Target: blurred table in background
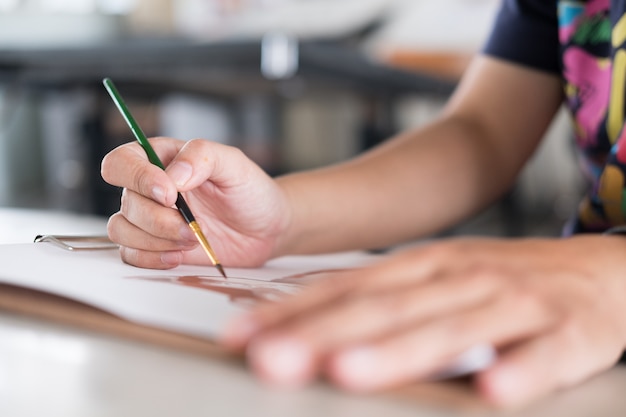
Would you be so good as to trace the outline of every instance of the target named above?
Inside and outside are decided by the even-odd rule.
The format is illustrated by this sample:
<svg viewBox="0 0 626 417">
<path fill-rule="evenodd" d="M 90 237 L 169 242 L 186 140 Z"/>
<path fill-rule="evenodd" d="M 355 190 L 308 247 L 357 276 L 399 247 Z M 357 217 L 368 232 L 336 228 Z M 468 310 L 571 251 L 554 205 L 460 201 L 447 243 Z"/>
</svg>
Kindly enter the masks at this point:
<svg viewBox="0 0 626 417">
<path fill-rule="evenodd" d="M 216 42 L 200 42 L 176 38 L 132 38 L 85 46 L 33 48 L 0 48 L 0 110 L 4 101 L 5 112 L 0 111 L 0 132 L 13 128 L 19 103 L 31 100 L 34 106 L 47 107 L 42 116 L 32 109 L 31 119 L 44 119 L 44 125 L 37 130 L 30 118 L 22 122 L 22 131 L 4 133 L 12 139 L 21 136 L 14 148 L 26 147 L 25 129 L 43 137 L 40 152 L 32 150 L 36 143 L 21 151 L 21 159 L 39 156 L 44 162 L 21 175 L 35 177 L 36 169 L 53 203 L 41 203 L 46 207 L 104 215 L 111 214 L 117 204 L 117 191 L 101 183 L 98 166 L 104 154 L 130 137 L 123 126 L 111 135 L 111 121 L 120 118 L 106 114 L 113 106 L 100 84 L 103 77 L 112 77 L 127 101 L 146 103 L 147 112 L 154 114 L 154 102 L 169 94 L 183 93 L 191 97 L 207 97 L 218 102 L 232 125 L 236 125 L 234 145 L 248 151 L 253 159 L 271 173 L 276 174 L 300 168 L 311 168 L 298 159 L 314 158 L 310 165 L 329 163 L 375 145 L 398 131 L 394 108 L 403 97 L 416 96 L 445 98 L 454 90 L 455 82 L 438 76 L 400 69 L 374 60 L 357 48 L 343 42 L 296 41 L 277 33 L 259 40 Z M 318 108 L 328 107 L 325 116 L 311 118 L 311 108 L 305 104 L 294 111 L 288 106 L 302 97 L 313 97 Z M 134 105 L 141 125 L 148 135 L 161 133 L 153 115 L 144 117 L 139 106 Z M 357 144 L 346 145 L 341 138 L 352 134 L 358 137 Z M 8 157 L 7 165 L 17 164 L 16 170 L 24 172 L 25 160 L 18 163 Z M 28 186 L 13 186 L 13 193 L 19 199 Z M 303 138 L 294 144 L 285 143 L 286 136 Z M 290 130 L 302 129 L 307 135 L 284 133 Z M 296 122 L 285 122 L 286 117 L 297 113 Z M 301 128 L 303 119 L 308 120 L 312 128 Z M 19 176 L 9 172 L 2 176 L 6 179 Z M 342 111 L 350 121 L 342 123 Z M 2 202 L 2 180 L 0 180 L 0 206 Z M 178 112 L 190 114 L 188 106 Z M 326 152 L 331 157 L 313 157 Z M 363 109 L 343 111 L 350 106 Z M 42 196 L 37 190 L 34 198 Z"/>
<path fill-rule="evenodd" d="M 281 82 L 291 78 L 297 78 L 313 87 L 351 89 L 366 94 L 391 96 L 416 93 L 441 95 L 450 93 L 454 85 L 436 76 L 404 71 L 373 61 L 356 49 L 337 42 L 301 42 L 297 44 L 297 68 L 293 75 L 282 79 L 268 80 L 261 72 L 263 41 L 233 41 L 218 43 L 203 43 L 180 39 L 132 39 L 127 41 L 85 47 L 30 49 L 0 49 L 0 81 L 39 86 L 58 86 L 99 83 L 104 76 L 109 76 L 119 83 L 131 83 L 147 87 L 154 93 L 174 89 L 190 89 L 201 93 L 220 94 L 241 94 L 255 89 L 274 93 Z"/>
</svg>

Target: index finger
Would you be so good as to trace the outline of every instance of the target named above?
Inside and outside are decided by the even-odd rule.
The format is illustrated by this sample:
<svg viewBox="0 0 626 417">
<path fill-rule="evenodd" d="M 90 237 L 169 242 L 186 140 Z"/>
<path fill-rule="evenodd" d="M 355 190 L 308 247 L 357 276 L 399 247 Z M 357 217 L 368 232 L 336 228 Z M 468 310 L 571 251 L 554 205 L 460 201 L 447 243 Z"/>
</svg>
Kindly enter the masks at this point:
<svg viewBox="0 0 626 417">
<path fill-rule="evenodd" d="M 278 303 L 266 303 L 259 306 L 251 312 L 265 326 L 270 326 L 297 315 L 331 302 L 335 299 L 347 295 L 371 293 L 376 294 L 399 288 L 408 289 L 422 284 L 438 276 L 449 265 L 440 259 L 442 257 L 429 248 L 416 248 L 371 263 L 360 267 L 329 273 L 326 278 L 315 283 L 302 293 L 285 299 Z M 439 251 L 442 255 L 446 253 Z"/>
<path fill-rule="evenodd" d="M 112 185 L 127 188 L 167 206 L 171 206 L 175 203 L 177 195 L 177 189 L 171 180 L 162 169 L 150 163 L 143 148 L 137 142 L 132 142 L 120 146 L 108 153 L 103 159 L 101 166 L 101 175 L 106 182 Z M 177 155 L 185 142 L 167 138 L 153 138 L 149 141 L 165 166 Z"/>
</svg>

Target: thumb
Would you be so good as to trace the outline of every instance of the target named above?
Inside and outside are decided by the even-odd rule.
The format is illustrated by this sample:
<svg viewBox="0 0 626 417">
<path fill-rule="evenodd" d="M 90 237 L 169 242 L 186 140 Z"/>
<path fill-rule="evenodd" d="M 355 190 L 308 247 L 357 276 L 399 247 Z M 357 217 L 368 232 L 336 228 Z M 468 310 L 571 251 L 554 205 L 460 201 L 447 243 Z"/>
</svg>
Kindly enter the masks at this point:
<svg viewBox="0 0 626 417">
<path fill-rule="evenodd" d="M 188 191 L 200 186 L 203 182 L 209 181 L 221 187 L 235 186 L 241 183 L 247 169 L 254 165 L 239 149 L 207 140 L 195 139 L 186 143 L 167 167 L 165 171 L 179 191 Z"/>
</svg>

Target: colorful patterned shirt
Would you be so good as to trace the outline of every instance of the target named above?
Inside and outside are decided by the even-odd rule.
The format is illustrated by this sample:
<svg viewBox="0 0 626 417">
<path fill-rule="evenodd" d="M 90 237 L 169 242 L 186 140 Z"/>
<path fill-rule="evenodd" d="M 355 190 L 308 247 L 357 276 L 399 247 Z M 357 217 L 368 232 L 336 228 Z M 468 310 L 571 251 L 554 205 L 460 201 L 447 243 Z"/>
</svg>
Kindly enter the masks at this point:
<svg viewBox="0 0 626 417">
<path fill-rule="evenodd" d="M 576 143 L 581 152 L 583 169 L 591 184 L 589 192 L 581 204 L 571 232 L 601 232 L 610 227 L 626 224 L 626 130 L 624 126 L 626 103 L 626 0 L 599 0 L 577 1 L 549 0 L 504 0 L 492 33 L 484 51 L 487 54 L 541 70 L 558 73 L 562 75 L 565 103 L 572 116 Z"/>
</svg>

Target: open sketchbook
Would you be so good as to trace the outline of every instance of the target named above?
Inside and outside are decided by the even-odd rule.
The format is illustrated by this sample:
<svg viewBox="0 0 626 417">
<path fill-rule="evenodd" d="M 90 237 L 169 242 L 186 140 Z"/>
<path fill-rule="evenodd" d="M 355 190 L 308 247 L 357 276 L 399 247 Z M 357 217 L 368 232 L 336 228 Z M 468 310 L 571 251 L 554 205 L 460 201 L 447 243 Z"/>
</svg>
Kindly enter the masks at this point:
<svg viewBox="0 0 626 417">
<path fill-rule="evenodd" d="M 332 255 L 287 257 L 271 261 L 262 268 L 254 269 L 226 268 L 229 277 L 226 281 L 213 267 L 183 266 L 168 271 L 137 268 L 123 263 L 116 249 L 70 251 L 53 244 L 45 243 L 0 245 L 0 283 L 38 291 L 58 296 L 90 306 L 135 324 L 212 341 L 230 319 L 260 300 L 275 300 L 302 290 L 312 281 L 323 278 L 328 273 L 342 271 L 376 261 L 376 256 L 361 253 L 349 253 Z M 487 347 L 478 347 L 457 359 L 441 376 L 454 376 L 478 370 L 488 365 L 493 358 L 493 351 Z"/>
</svg>

